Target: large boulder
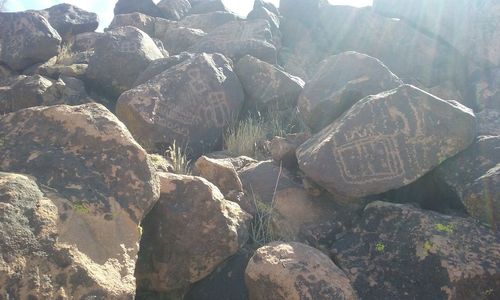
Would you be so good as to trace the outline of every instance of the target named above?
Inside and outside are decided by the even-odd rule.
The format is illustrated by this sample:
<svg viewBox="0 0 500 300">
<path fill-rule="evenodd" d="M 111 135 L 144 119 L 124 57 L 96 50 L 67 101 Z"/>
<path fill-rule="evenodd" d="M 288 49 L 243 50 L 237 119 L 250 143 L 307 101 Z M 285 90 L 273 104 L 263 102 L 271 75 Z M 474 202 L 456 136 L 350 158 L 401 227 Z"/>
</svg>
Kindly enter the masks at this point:
<svg viewBox="0 0 500 300">
<path fill-rule="evenodd" d="M 446 160 L 468 147 L 474 140 L 476 133 L 476 120 L 472 111 L 456 102 L 442 100 L 411 85 L 402 85 L 396 89 L 367 97 L 357 103 L 340 118 L 300 146 L 297 153 L 300 168 L 312 179 L 332 193 L 346 197 L 360 197 L 384 192 L 404 186 L 416 180 Z"/>
<path fill-rule="evenodd" d="M 58 33 L 43 16 L 33 12 L 19 12 L 17 13 L 0 13 L 0 62 L 4 63 L 14 70 L 20 71 L 34 64 L 44 62 L 59 54 L 62 39 Z"/>
<path fill-rule="evenodd" d="M 229 12 L 216 11 L 218 12 L 214 12 L 203 14 L 199 14 L 189 15 L 184 18 L 176 24 L 180 27 L 191 28 L 203 30 L 204 32 L 208 33 L 212 31 L 218 27 L 230 22 L 241 19 L 234 14 Z"/>
<path fill-rule="evenodd" d="M 0 268 L 4 272 L 11 273 L 12 291 L 24 292 L 34 281 L 41 293 L 54 293 L 43 299 L 56 299 L 59 292 L 68 293 L 75 297 L 93 296 L 114 299 L 131 299 L 135 292 L 134 268 L 140 236 L 139 223 L 159 197 L 159 181 L 150 164 L 147 154 L 134 140 L 123 124 L 110 112 L 100 104 L 89 104 L 73 107 L 63 105 L 59 106 L 29 108 L 0 117 L 0 133 L 2 137 L 0 147 L 0 170 L 31 175 L 43 189 L 46 199 L 40 199 L 42 204 L 51 201 L 50 205 L 36 206 L 44 223 L 51 226 L 45 231 L 34 217 L 29 217 L 34 211 L 27 206 L 29 223 L 24 225 L 27 235 L 31 230 L 35 236 L 33 241 L 48 242 L 51 247 L 40 249 L 47 252 L 49 260 L 42 252 L 38 253 L 33 249 L 28 253 L 16 252 L 19 268 Z M 2 236 L 21 242 L 17 235 L 20 231 L 3 231 Z M 14 257 L 4 256 L 3 265 Z M 23 240 L 29 244 L 21 246 L 30 249 L 31 240 Z M 30 207 L 37 203 L 28 198 Z M 13 295 L 17 299 L 24 299 L 23 295 Z M 7 286 L 0 282 L 1 289 Z"/>
<path fill-rule="evenodd" d="M 500 54 L 498 50 L 500 46 L 500 3 L 495 0 L 476 1 L 462 0 L 380 0 L 375 0 L 373 4 L 375 11 L 391 17 L 401 18 L 413 25 L 442 39 L 478 63 L 486 62 L 500 67 Z"/>
<path fill-rule="evenodd" d="M 142 145 L 151 150 L 165 147 L 172 144 L 176 141 L 178 145 L 187 145 L 194 156 L 214 148 L 220 143 L 225 128 L 233 123 L 238 114 L 243 103 L 243 91 L 236 75 L 233 71 L 231 62 L 219 54 L 199 54 L 194 57 L 172 67 L 143 84 L 122 94 L 117 102 L 116 113 Z"/>
<path fill-rule="evenodd" d="M 386 67 L 382 62 L 377 59 L 364 54 L 350 51 L 329 57 L 320 64 L 316 73 L 312 79 L 308 82 L 300 96 L 298 104 L 301 116 L 304 121 L 313 131 L 317 132 L 331 123 L 358 101 L 367 96 L 377 94 L 384 91 L 393 89 L 404 83 Z"/>
<path fill-rule="evenodd" d="M 436 175 L 449 187 L 454 191 L 463 204 L 470 215 L 498 230 L 500 230 L 500 136 L 482 136 L 470 147 L 444 163 L 436 170 Z"/>
<path fill-rule="evenodd" d="M 188 52 L 184 52 L 180 54 L 158 59 L 150 63 L 148 67 L 140 74 L 138 78 L 134 84 L 134 87 L 145 83 L 157 75 L 161 74 L 168 69 L 185 61 L 194 57 L 194 54 L 186 53 Z"/>
<path fill-rule="evenodd" d="M 242 183 L 233 165 L 228 160 L 220 159 L 213 159 L 202 155 L 195 163 L 193 173 L 198 176 L 205 178 L 219 188 L 219 189 L 226 198 L 232 194 L 243 192 L 243 188 Z"/>
<path fill-rule="evenodd" d="M 267 20 L 257 19 L 258 20 L 240 21 L 234 21 L 223 25 L 210 32 L 189 49 L 189 51 L 197 52 L 220 53 L 236 61 L 246 55 L 250 55 L 269 63 L 275 64 L 277 59 L 277 52 L 276 47 L 272 44 L 273 38 L 270 25 Z"/>
<path fill-rule="evenodd" d="M 311 300 L 316 299 L 333 300 L 340 299 L 353 300 L 357 299 L 356 294 L 351 285 L 349 280 L 344 272 L 331 261 L 329 257 L 318 250 L 306 245 L 298 243 L 288 243 L 274 242 L 258 249 L 249 262 L 245 272 L 245 280 L 249 293 L 249 300 Z"/>
<path fill-rule="evenodd" d="M 157 5 L 160 10 L 165 18 L 173 20 L 179 20 L 183 18 L 187 14 L 191 8 L 191 3 L 187 0 L 161 0 Z"/>
<path fill-rule="evenodd" d="M 132 26 L 125 26 L 114 29 L 108 32 L 102 37 L 96 41 L 94 53 L 90 60 L 87 72 L 87 76 L 92 84 L 98 89 L 113 97 L 117 97 L 125 91 L 131 88 L 139 75 L 143 71 L 148 67 L 149 63 L 156 59 L 163 58 L 163 55 L 152 39 L 144 32 Z"/>
<path fill-rule="evenodd" d="M 86 11 L 70 4 L 62 3 L 40 11 L 36 11 L 46 18 L 52 27 L 56 29 L 63 38 L 82 33 L 95 31 L 99 25 L 99 20 L 96 13 Z"/>
<path fill-rule="evenodd" d="M 500 237 L 487 228 L 467 219 L 443 215 L 433 212 L 421 210 L 408 205 L 374 202 L 365 208 L 362 222 L 334 244 L 332 251 L 333 258 L 346 273 L 361 299 L 497 299 L 500 295 Z"/>
<path fill-rule="evenodd" d="M 260 110 L 264 110 L 278 107 L 281 109 L 295 107 L 298 98 L 305 84 L 303 80 L 287 73 L 268 63 L 248 55 L 239 60 L 235 67 L 235 71 L 239 78 L 251 104 Z"/>
<path fill-rule="evenodd" d="M 182 27 L 172 27 L 159 36 L 157 36 L 164 44 L 166 48 L 170 54 L 178 54 L 182 52 L 187 50 L 197 42 L 203 37 L 207 35 L 206 33 L 199 29 L 190 28 Z"/>
<path fill-rule="evenodd" d="M 127 14 L 137 12 L 154 17 L 163 17 L 163 13 L 155 4 L 152 0 L 119 0 L 116 4 L 114 10 L 115 15 L 123 14 Z"/>
<path fill-rule="evenodd" d="M 115 15 L 112 21 L 106 30 L 110 30 L 125 26 L 132 26 L 137 28 L 145 32 L 151 37 L 155 37 L 155 26 L 157 18 L 152 17 L 138 12 L 116 15 Z"/>
<path fill-rule="evenodd" d="M 141 242 L 141 248 L 136 273 L 139 291 L 150 291 L 163 292 L 181 289 L 208 276 L 220 264 L 225 260 L 236 253 L 246 242 L 248 238 L 247 227 L 251 217 L 242 210 L 236 203 L 227 201 L 216 187 L 204 179 L 197 177 L 177 175 L 166 173 L 161 173 L 161 193 L 160 200 L 147 217 L 143 223 L 144 236 Z"/>
</svg>

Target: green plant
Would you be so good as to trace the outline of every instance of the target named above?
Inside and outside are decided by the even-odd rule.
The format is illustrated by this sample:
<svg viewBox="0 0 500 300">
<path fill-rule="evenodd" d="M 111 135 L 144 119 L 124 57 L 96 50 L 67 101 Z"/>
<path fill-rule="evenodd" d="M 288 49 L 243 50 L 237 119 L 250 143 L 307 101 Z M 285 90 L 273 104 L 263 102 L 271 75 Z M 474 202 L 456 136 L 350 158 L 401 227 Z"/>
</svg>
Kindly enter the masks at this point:
<svg viewBox="0 0 500 300">
<path fill-rule="evenodd" d="M 73 48 L 73 42 L 69 41 L 66 41 L 68 42 L 64 42 L 61 46 L 61 49 L 56 59 L 56 64 L 60 64 L 67 65 L 71 64 L 71 60 L 73 55 L 72 46 Z"/>
<path fill-rule="evenodd" d="M 174 173 L 179 174 L 187 175 L 191 174 L 191 161 L 187 157 L 186 151 L 186 147 L 183 148 L 177 145 L 175 140 L 174 143 L 167 149 L 166 153 L 166 157 L 170 159 Z"/>
<path fill-rule="evenodd" d="M 254 244 L 258 247 L 260 247 L 271 242 L 276 241 L 281 239 L 273 232 L 272 222 L 274 215 L 274 210 L 276 203 L 276 196 L 277 190 L 281 176 L 282 170 L 282 166 L 280 166 L 280 170 L 278 175 L 274 189 L 273 196 L 272 200 L 270 204 L 265 203 L 253 190 L 251 187 L 252 198 L 256 212 L 253 220 L 250 227 L 250 237 Z"/>
<path fill-rule="evenodd" d="M 446 225 L 438 223 L 435 227 L 437 231 L 448 233 L 453 233 L 454 229 L 454 226 L 451 224 Z"/>
<path fill-rule="evenodd" d="M 236 155 L 242 155 L 257 158 L 261 158 L 261 154 L 258 149 L 258 146 L 261 141 L 265 140 L 266 136 L 264 125 L 260 119 L 250 117 L 238 123 L 236 127 L 229 129 L 224 138 L 226 147 L 228 151 Z"/>
<path fill-rule="evenodd" d="M 424 250 L 428 253 L 429 253 L 433 246 L 433 244 L 429 241 L 425 241 L 423 247 Z"/>
<path fill-rule="evenodd" d="M 375 247 L 376 251 L 380 253 L 383 253 L 385 250 L 385 244 L 381 242 L 378 242 Z"/>
<path fill-rule="evenodd" d="M 88 204 L 85 203 L 80 201 L 73 204 L 73 208 L 75 212 L 83 214 L 87 214 L 90 213 L 90 209 L 88 205 Z"/>
</svg>

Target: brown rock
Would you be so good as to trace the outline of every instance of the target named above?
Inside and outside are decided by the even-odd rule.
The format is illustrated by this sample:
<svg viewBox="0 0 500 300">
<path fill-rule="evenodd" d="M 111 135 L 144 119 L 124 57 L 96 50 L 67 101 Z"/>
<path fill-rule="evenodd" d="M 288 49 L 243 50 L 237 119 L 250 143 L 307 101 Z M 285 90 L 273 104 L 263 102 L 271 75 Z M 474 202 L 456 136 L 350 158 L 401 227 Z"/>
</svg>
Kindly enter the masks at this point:
<svg viewBox="0 0 500 300">
<path fill-rule="evenodd" d="M 226 198 L 232 192 L 243 192 L 243 189 L 241 181 L 233 165 L 229 161 L 222 159 L 212 159 L 205 156 L 201 156 L 195 163 L 193 173 L 198 176 L 202 177 L 206 179 L 215 185 L 216 185 Z"/>
<path fill-rule="evenodd" d="M 147 68 L 140 75 L 134 84 L 134 86 L 137 86 L 147 82 L 149 80 L 158 75 L 162 73 L 168 69 L 176 65 L 194 57 L 194 55 L 186 52 L 180 54 L 158 59 L 151 62 Z"/>
<path fill-rule="evenodd" d="M 300 168 L 309 177 L 332 193 L 349 197 L 360 197 L 384 192 L 404 186 L 416 180 L 446 160 L 468 147 L 474 140 L 476 133 L 476 120 L 471 110 L 455 102 L 441 100 L 410 85 L 403 85 L 396 89 L 367 97 L 357 103 L 340 118 L 298 148 L 297 153 Z"/>
<path fill-rule="evenodd" d="M 65 3 L 61 3 L 40 11 L 35 11 L 45 17 L 53 28 L 57 30 L 60 35 L 64 38 L 67 38 L 82 33 L 95 31 L 98 27 L 99 23 L 98 16 L 96 13 L 86 11 L 75 6 Z"/>
<path fill-rule="evenodd" d="M 149 36 L 154 37 L 155 31 L 155 26 L 156 18 L 137 12 L 132 13 L 115 15 L 111 23 L 108 27 L 107 30 L 115 29 L 119 27 L 126 26 L 132 26 L 137 28 L 143 31 L 149 35 Z"/>
<path fill-rule="evenodd" d="M 136 273 L 139 291 L 169 291 L 183 288 L 209 275 L 218 265 L 238 251 L 246 242 L 248 238 L 247 226 L 250 216 L 242 210 L 236 203 L 224 200 L 223 196 L 217 188 L 206 180 L 199 177 L 184 176 L 165 173 L 161 175 L 161 198 L 143 223 L 144 236 L 141 242 L 141 249 Z"/>
<path fill-rule="evenodd" d="M 185 51 L 203 37 L 206 36 L 206 33 L 199 29 L 190 28 L 182 27 L 174 27 L 169 29 L 163 34 L 157 37 L 165 44 L 167 50 L 172 54 L 178 54 Z"/>
<path fill-rule="evenodd" d="M 283 137 L 275 137 L 270 141 L 269 146 L 269 150 L 274 161 L 278 164 L 282 163 L 285 168 L 289 169 L 293 169 L 297 168 L 298 164 L 296 156 L 296 151 L 299 146 L 305 142 L 311 137 L 309 133 L 300 133 L 298 134 L 290 134 Z"/>
<path fill-rule="evenodd" d="M 115 15 L 123 14 L 127 14 L 137 12 L 154 17 L 163 17 L 162 11 L 158 8 L 152 0 L 119 0 L 116 4 L 114 10 Z"/>
<path fill-rule="evenodd" d="M 332 251 L 334 259 L 347 274 L 361 299 L 497 299 L 500 294 L 500 237 L 487 228 L 467 219 L 442 215 L 434 212 L 417 209 L 411 206 L 381 202 L 373 202 L 365 208 L 362 222 L 334 244 Z"/>
<path fill-rule="evenodd" d="M 393 89 L 404 83 L 386 67 L 382 62 L 377 59 L 361 53 L 351 51 L 339 54 L 328 58 L 321 62 L 315 75 L 306 85 L 299 99 L 298 104 L 300 113 L 305 123 L 316 133 L 334 121 L 353 105 L 358 101 L 367 96 L 377 94 L 384 91 Z"/>
<path fill-rule="evenodd" d="M 273 300 L 332 299 L 357 299 L 355 292 L 352 288 L 349 280 L 342 270 L 335 265 L 326 255 L 315 249 L 306 245 L 297 243 L 285 243 L 275 242 L 258 249 L 248 264 L 246 271 L 246 284 L 249 291 L 249 300 Z"/>
<path fill-rule="evenodd" d="M 161 0 L 157 5 L 160 10 L 165 18 L 173 20 L 179 20 L 183 18 L 187 14 L 191 8 L 191 3 L 187 0 Z"/>
<path fill-rule="evenodd" d="M 150 150 L 161 149 L 172 144 L 176 141 L 178 145 L 186 145 L 195 156 L 211 150 L 220 143 L 225 127 L 231 124 L 238 114 L 243 102 L 243 92 L 237 77 L 233 72 L 231 62 L 219 54 L 200 54 L 169 69 L 145 83 L 122 94 L 118 100 L 116 112 L 119 117 L 127 126 L 140 143 Z"/>
</svg>

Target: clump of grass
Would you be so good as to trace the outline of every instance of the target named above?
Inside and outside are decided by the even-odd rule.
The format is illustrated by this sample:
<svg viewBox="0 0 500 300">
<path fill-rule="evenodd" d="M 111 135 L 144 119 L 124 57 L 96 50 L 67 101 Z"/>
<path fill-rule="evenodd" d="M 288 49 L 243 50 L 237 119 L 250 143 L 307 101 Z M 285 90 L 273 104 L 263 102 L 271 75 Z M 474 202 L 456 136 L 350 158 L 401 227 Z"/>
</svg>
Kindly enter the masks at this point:
<svg viewBox="0 0 500 300">
<path fill-rule="evenodd" d="M 376 251 L 380 253 L 383 253 L 385 250 L 385 244 L 381 242 L 378 242 L 375 247 Z"/>
<path fill-rule="evenodd" d="M 436 224 L 435 229 L 441 232 L 450 233 L 450 234 L 453 233 L 454 229 L 454 226 L 452 224 L 446 225 L 442 224 L 438 223 L 440 224 Z"/>
<path fill-rule="evenodd" d="M 188 160 L 186 152 L 186 147 L 183 148 L 177 145 L 176 140 L 167 150 L 165 154 L 172 164 L 173 172 L 177 174 L 190 175 L 192 171 L 191 166 L 191 160 Z"/>
<path fill-rule="evenodd" d="M 73 42 L 71 41 L 66 41 L 61 44 L 61 49 L 56 59 L 56 64 L 61 64 L 65 65 L 67 64 L 71 64 L 72 57 L 74 54 L 73 49 L 72 51 L 73 46 Z"/>
<path fill-rule="evenodd" d="M 228 151 L 236 155 L 242 155 L 257 158 L 261 157 L 259 150 L 259 144 L 266 139 L 266 132 L 264 124 L 260 119 L 249 117 L 249 118 L 240 122 L 235 128 L 231 128 L 225 135 L 225 144 Z"/>
</svg>

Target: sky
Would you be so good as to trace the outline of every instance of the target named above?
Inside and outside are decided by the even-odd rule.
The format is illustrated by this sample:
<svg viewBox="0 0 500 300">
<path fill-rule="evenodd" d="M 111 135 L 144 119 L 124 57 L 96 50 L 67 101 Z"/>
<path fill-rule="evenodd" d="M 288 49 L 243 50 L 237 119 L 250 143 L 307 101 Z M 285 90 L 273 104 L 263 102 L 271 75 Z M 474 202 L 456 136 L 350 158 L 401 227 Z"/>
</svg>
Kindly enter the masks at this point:
<svg viewBox="0 0 500 300">
<path fill-rule="evenodd" d="M 68 3 L 79 7 L 88 11 L 94 12 L 98 14 L 100 19 L 100 29 L 107 27 L 113 18 L 113 11 L 116 1 L 117 0 L 7 0 L 7 4 L 6 7 L 7 11 L 21 11 L 31 9 L 44 9 L 60 3 Z M 241 16 L 246 16 L 251 9 L 252 9 L 254 0 L 223 0 L 227 8 L 232 11 Z M 337 5 L 368 6 L 372 4 L 372 0 L 329 0 L 330 3 Z M 278 5 L 279 0 L 269 0 L 267 1 Z M 152 0 L 156 3 L 161 0 Z"/>
</svg>

